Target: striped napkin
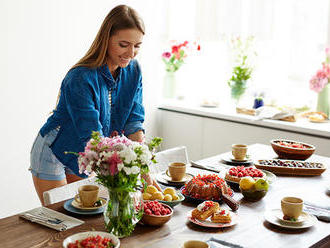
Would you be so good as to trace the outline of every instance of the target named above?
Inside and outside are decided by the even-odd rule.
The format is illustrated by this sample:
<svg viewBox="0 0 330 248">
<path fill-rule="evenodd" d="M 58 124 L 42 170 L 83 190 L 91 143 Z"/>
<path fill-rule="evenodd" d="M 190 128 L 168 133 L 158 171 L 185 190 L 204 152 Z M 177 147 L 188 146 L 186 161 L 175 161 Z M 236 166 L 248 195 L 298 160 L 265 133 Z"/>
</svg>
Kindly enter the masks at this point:
<svg viewBox="0 0 330 248">
<path fill-rule="evenodd" d="M 84 221 L 69 216 L 48 208 L 44 207 L 39 207 L 19 214 L 20 217 L 28 220 L 48 227 L 59 231 L 64 231 L 80 225 L 84 223 Z"/>
<path fill-rule="evenodd" d="M 330 207 L 327 208 L 327 207 L 318 206 L 309 202 L 304 202 L 304 211 L 309 214 L 314 215 L 318 220 L 326 222 L 330 222 Z"/>
</svg>

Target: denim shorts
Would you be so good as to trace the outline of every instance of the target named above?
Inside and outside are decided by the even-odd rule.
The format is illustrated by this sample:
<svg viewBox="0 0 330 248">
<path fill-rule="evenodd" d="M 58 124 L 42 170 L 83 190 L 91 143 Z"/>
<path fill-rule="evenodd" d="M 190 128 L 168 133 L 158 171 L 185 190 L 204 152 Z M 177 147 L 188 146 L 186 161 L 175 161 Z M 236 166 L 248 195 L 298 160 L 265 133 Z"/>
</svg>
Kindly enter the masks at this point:
<svg viewBox="0 0 330 248">
<path fill-rule="evenodd" d="M 40 133 L 39 133 L 34 142 L 31 150 L 30 157 L 30 166 L 29 170 L 30 170 L 32 174 L 40 179 L 47 180 L 62 180 L 66 178 L 66 174 L 74 174 L 73 171 L 68 168 L 59 161 L 53 153 L 50 147 L 57 135 L 58 131 L 59 130 L 55 129 L 47 133 L 43 138 Z"/>
</svg>

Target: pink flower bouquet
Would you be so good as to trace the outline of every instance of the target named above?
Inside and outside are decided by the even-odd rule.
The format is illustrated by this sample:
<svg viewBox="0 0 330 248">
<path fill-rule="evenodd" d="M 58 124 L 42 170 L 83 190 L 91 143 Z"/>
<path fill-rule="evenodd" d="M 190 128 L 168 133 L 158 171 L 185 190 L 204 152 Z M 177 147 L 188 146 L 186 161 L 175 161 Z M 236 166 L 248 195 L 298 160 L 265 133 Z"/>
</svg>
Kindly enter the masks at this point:
<svg viewBox="0 0 330 248">
<path fill-rule="evenodd" d="M 129 236 L 134 229 L 137 222 L 141 219 L 143 212 L 141 205 L 142 198 L 137 196 L 137 188 L 143 185 L 143 180 L 139 175 L 149 173 L 149 167 L 152 163 L 156 163 L 153 153 L 156 147 L 160 145 L 162 138 L 155 138 L 148 144 L 136 142 L 130 140 L 124 136 L 102 137 L 99 132 L 93 132 L 91 138 L 87 143 L 83 152 L 79 152 L 78 157 L 79 171 L 88 175 L 95 171 L 97 177 L 97 181 L 107 188 L 109 193 L 109 199 L 104 214 L 105 226 L 108 231 L 120 237 Z"/>
<path fill-rule="evenodd" d="M 327 55 L 326 60 L 326 61 L 322 63 L 322 69 L 318 70 L 316 74 L 311 78 L 309 86 L 310 86 L 310 89 L 318 93 L 322 91 L 325 86 L 330 82 L 330 49 L 328 48 L 325 50 Z"/>
</svg>

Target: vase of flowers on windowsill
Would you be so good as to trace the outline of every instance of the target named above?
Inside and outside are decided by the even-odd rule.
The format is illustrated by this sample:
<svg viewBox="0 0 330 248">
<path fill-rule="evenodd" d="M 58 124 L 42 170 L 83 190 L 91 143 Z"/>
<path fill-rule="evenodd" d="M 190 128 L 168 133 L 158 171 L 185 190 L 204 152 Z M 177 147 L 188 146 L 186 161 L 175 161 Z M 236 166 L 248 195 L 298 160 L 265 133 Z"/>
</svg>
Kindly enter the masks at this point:
<svg viewBox="0 0 330 248">
<path fill-rule="evenodd" d="M 194 50 L 200 51 L 200 46 L 195 42 L 190 44 L 187 40 L 182 43 L 174 43 L 171 47 L 171 51 L 167 51 L 162 54 L 162 59 L 165 65 L 166 73 L 165 73 L 163 89 L 163 98 L 175 98 L 177 93 L 176 71 L 180 69 L 180 68 L 185 62 L 188 52 Z"/>
<path fill-rule="evenodd" d="M 325 113 L 328 117 L 329 119 L 330 113 L 330 48 L 326 48 L 325 53 L 326 51 L 326 59 L 322 64 L 322 68 L 319 70 L 317 72 L 311 79 L 309 83 L 310 89 L 318 93 L 317 104 L 317 111 Z"/>
<path fill-rule="evenodd" d="M 231 90 L 231 97 L 238 103 L 240 99 L 245 92 L 248 86 L 247 84 L 251 77 L 253 71 L 252 62 L 253 57 L 257 55 L 253 50 L 252 46 L 254 41 L 254 36 L 249 36 L 248 38 L 244 39 L 238 36 L 231 39 L 230 43 L 232 51 L 234 55 L 234 65 L 231 78 L 227 82 Z"/>
</svg>

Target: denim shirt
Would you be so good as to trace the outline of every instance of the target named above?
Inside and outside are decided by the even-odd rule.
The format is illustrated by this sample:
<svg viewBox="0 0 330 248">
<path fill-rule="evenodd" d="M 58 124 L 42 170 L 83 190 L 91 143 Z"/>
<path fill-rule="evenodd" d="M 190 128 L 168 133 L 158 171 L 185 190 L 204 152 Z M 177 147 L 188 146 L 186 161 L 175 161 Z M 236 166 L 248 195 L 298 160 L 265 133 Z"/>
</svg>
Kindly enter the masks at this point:
<svg viewBox="0 0 330 248">
<path fill-rule="evenodd" d="M 82 152 L 93 131 L 98 131 L 104 136 L 109 136 L 113 131 L 117 131 L 119 134 L 123 133 L 127 136 L 139 130 L 143 130 L 144 114 L 144 109 L 142 101 L 142 78 L 140 68 L 136 60 L 132 60 L 128 66 L 124 68 L 120 68 L 116 81 L 112 76 L 107 65 L 92 69 L 85 67 L 78 67 L 69 71 L 62 82 L 60 99 L 56 109 L 41 129 L 40 133 L 43 137 L 50 131 L 57 128 L 58 132 L 57 136 L 50 147 L 54 154 L 60 162 L 71 169 L 76 174 L 82 178 L 87 176 L 80 174 L 77 161 L 77 156 L 72 154 L 65 154 L 65 151 L 78 152 Z M 109 101 L 109 94 L 111 91 L 111 107 Z"/>
</svg>

